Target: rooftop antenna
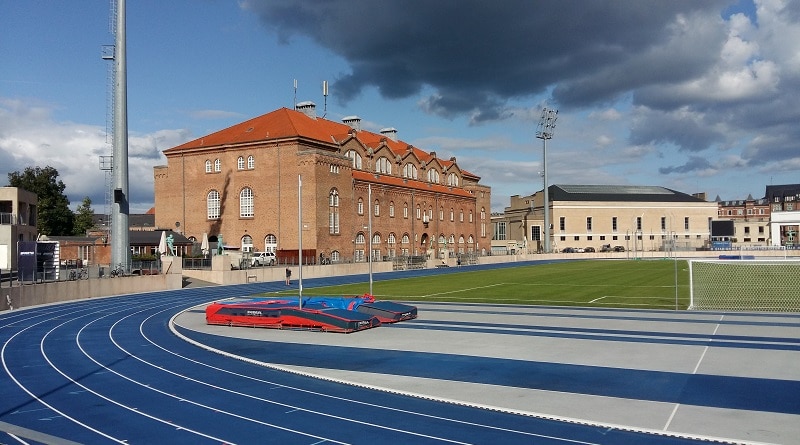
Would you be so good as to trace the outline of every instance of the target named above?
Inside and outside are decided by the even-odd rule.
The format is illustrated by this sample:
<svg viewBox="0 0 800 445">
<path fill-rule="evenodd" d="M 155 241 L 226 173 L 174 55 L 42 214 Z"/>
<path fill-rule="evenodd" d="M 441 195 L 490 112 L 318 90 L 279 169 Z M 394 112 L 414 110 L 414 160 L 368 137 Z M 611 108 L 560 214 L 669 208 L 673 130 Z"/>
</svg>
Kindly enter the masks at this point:
<svg viewBox="0 0 800 445">
<path fill-rule="evenodd" d="M 547 164 L 547 140 L 552 139 L 558 114 L 558 110 L 550 109 L 543 107 L 542 114 L 536 132 L 536 138 L 542 139 L 543 143 L 543 168 L 544 216 L 545 234 L 544 253 L 551 253 L 551 247 L 550 238 L 551 230 L 549 206 Z"/>
<path fill-rule="evenodd" d="M 294 108 L 296 111 L 297 103 L 297 93 L 298 83 L 297 79 L 294 79 Z"/>
<path fill-rule="evenodd" d="M 322 86 L 323 93 L 324 99 L 324 107 L 323 114 L 322 118 L 325 118 L 327 111 L 327 106 L 328 86 L 328 81 L 323 81 Z"/>
</svg>

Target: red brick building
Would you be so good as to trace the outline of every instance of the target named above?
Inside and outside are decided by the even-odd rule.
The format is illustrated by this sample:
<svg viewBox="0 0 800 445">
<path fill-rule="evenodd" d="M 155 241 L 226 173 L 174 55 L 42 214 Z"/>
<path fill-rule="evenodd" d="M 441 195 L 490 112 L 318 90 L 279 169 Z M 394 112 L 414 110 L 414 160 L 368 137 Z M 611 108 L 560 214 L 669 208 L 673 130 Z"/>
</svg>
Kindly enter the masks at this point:
<svg viewBox="0 0 800 445">
<path fill-rule="evenodd" d="M 491 189 L 479 183 L 479 177 L 461 168 L 455 158 L 445 159 L 398 140 L 396 130 L 388 128 L 375 133 L 360 129 L 360 118 L 353 116 L 337 122 L 317 117 L 314 103 L 304 101 L 294 110 L 282 108 L 164 151 L 168 165 L 154 167 L 156 227 L 173 227 L 189 238 L 201 239 L 205 232 L 213 243 L 220 234 L 225 245 L 247 251 L 274 251 L 280 254 L 298 250 L 301 230 L 303 251 L 315 257 L 321 255 L 334 261 L 365 261 L 369 251 L 377 259 L 405 255 L 433 254 L 439 257 L 488 250 L 490 246 L 489 219 Z M 302 225 L 298 224 L 299 206 L 302 210 Z"/>
</svg>

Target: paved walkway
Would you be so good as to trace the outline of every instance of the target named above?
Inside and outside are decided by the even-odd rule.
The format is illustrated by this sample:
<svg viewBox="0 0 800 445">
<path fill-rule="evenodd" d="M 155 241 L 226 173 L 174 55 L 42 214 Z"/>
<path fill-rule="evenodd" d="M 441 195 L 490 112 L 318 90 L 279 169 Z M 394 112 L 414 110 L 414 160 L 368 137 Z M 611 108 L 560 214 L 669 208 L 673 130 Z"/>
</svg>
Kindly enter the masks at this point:
<svg viewBox="0 0 800 445">
<path fill-rule="evenodd" d="M 295 372 L 384 390 L 545 417 L 704 438 L 724 438 L 736 443 L 800 444 L 800 314 L 747 314 L 626 310 L 434 303 L 418 303 L 419 319 L 351 334 L 206 326 L 201 307 L 178 316 L 176 324 L 196 333 L 217 336 L 217 340 L 204 338 L 208 345 Z M 261 348 L 231 346 L 230 336 L 246 342 L 257 341 Z"/>
</svg>

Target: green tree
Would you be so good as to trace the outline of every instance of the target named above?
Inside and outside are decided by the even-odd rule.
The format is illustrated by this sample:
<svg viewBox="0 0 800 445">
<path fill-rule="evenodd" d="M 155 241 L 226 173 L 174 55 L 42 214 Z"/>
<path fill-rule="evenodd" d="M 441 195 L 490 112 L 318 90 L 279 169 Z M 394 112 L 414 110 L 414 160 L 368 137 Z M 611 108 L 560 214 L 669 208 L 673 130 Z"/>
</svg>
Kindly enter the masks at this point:
<svg viewBox="0 0 800 445">
<path fill-rule="evenodd" d="M 28 167 L 22 172 L 8 172 L 8 181 L 10 186 L 24 189 L 37 194 L 38 198 L 38 222 L 37 227 L 40 234 L 58 236 L 72 235 L 73 231 L 75 215 L 69 208 L 69 200 L 64 193 L 66 187 L 62 181 L 58 179 L 58 172 L 55 168 L 48 166 L 44 168 L 36 167 Z"/>
<path fill-rule="evenodd" d="M 79 236 L 85 236 L 88 230 L 93 227 L 94 210 L 91 207 L 92 201 L 87 195 L 83 200 L 81 204 L 76 210 L 74 224 L 74 235 Z"/>
</svg>

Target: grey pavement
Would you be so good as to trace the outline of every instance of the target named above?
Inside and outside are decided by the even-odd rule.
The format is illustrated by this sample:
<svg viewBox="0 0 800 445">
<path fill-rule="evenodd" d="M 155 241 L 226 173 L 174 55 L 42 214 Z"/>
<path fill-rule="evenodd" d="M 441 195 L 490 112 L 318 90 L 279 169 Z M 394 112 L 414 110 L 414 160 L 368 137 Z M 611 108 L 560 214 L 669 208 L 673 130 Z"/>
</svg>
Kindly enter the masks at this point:
<svg viewBox="0 0 800 445">
<path fill-rule="evenodd" d="M 675 435 L 724 440 L 734 443 L 800 444 L 800 345 L 800 314 L 737 314 L 488 305 L 417 303 L 419 319 L 351 334 L 339 334 L 292 330 L 237 328 L 206 325 L 201 306 L 176 317 L 176 325 L 208 334 L 289 344 L 357 348 L 462 358 L 468 360 L 497 359 L 515 369 L 488 369 L 484 371 L 511 374 L 522 371 L 519 382 L 504 380 L 502 384 L 481 383 L 469 378 L 433 378 L 370 370 L 353 370 L 274 363 L 266 365 L 321 378 L 405 394 L 530 415 Z M 585 379 L 566 374 L 556 390 L 537 385 L 537 379 L 546 380 L 542 369 L 586 370 Z M 790 390 L 793 395 L 772 405 L 767 394 L 738 394 L 748 388 L 766 388 L 778 394 Z M 658 393 L 659 377 L 687 384 L 674 387 L 674 400 L 667 385 L 658 397 L 635 397 L 639 394 Z M 586 390 L 587 384 L 599 374 L 612 376 L 603 391 Z M 712 382 L 744 382 L 745 386 L 712 388 L 689 384 L 697 380 Z M 614 374 L 637 376 L 615 389 Z"/>
</svg>

